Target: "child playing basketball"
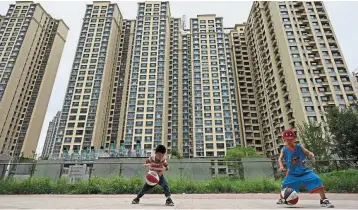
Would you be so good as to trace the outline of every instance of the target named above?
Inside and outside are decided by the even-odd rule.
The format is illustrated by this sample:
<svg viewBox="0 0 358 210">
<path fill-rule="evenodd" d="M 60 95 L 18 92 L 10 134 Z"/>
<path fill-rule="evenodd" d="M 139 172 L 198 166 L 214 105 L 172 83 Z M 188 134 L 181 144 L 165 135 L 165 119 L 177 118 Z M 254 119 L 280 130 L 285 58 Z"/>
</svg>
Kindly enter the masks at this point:
<svg viewBox="0 0 358 210">
<path fill-rule="evenodd" d="M 174 206 L 174 204 L 171 198 L 171 194 L 169 186 L 163 174 L 163 172 L 168 170 L 169 167 L 167 162 L 165 158 L 166 151 L 166 147 L 163 145 L 158 145 L 155 150 L 155 157 L 149 157 L 146 161 L 143 167 L 149 167 L 150 170 L 155 172 L 159 175 L 160 179 L 158 184 L 163 188 L 165 195 L 167 199 L 165 205 L 170 206 Z M 138 204 L 140 200 L 141 197 L 151 189 L 155 186 L 149 186 L 146 182 L 134 200 L 133 198 L 132 204 Z"/>
<path fill-rule="evenodd" d="M 282 135 L 282 138 L 285 142 L 285 146 L 282 148 L 279 159 L 279 169 L 281 172 L 286 171 L 286 176 L 283 181 L 281 188 L 283 189 L 287 187 L 291 188 L 298 192 L 300 189 L 302 183 L 310 193 L 319 193 L 321 198 L 320 203 L 321 207 L 334 208 L 334 207 L 329 201 L 326 197 L 323 184 L 318 176 L 309 168 L 305 164 L 306 160 L 306 156 L 314 158 L 314 154 L 306 149 L 305 147 L 300 144 L 295 144 L 295 134 L 293 130 L 285 130 Z M 278 204 L 283 204 L 285 203 L 283 199 L 279 199 Z M 283 160 L 285 160 L 287 171 L 283 165 Z"/>
</svg>

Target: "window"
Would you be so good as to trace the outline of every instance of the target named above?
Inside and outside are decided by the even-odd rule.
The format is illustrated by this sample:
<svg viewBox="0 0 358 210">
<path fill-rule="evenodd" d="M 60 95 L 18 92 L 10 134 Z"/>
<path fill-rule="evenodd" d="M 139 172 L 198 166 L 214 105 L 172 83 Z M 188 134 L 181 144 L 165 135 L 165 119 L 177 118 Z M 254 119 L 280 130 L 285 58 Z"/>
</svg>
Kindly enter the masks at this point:
<svg viewBox="0 0 358 210">
<path fill-rule="evenodd" d="M 306 102 L 312 102 L 312 101 L 311 97 L 303 97 L 303 101 Z"/>
<path fill-rule="evenodd" d="M 305 73 L 301 70 L 296 70 L 297 75 L 303 75 Z"/>
<path fill-rule="evenodd" d="M 302 87 L 301 90 L 302 93 L 306 93 L 310 91 L 309 90 L 307 87 Z"/>
<path fill-rule="evenodd" d="M 308 119 L 312 122 L 313 122 L 317 121 L 317 117 L 315 116 L 309 116 Z"/>
<path fill-rule="evenodd" d="M 314 112 L 314 107 L 312 106 L 306 106 L 305 108 L 307 112 Z"/>
<path fill-rule="evenodd" d="M 297 41 L 294 39 L 288 39 L 288 42 L 291 43 L 295 43 Z"/>
</svg>

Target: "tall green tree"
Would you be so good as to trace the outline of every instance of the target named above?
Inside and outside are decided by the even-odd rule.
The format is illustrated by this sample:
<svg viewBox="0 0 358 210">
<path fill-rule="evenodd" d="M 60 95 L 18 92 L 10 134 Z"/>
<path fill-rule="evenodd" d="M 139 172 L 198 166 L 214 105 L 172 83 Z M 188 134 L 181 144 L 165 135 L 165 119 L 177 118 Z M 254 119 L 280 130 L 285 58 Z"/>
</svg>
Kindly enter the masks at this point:
<svg viewBox="0 0 358 210">
<path fill-rule="evenodd" d="M 330 133 L 332 134 L 332 138 L 335 152 L 339 157 L 344 158 L 350 158 L 358 160 L 358 106 L 351 106 L 344 109 L 340 109 L 337 107 L 333 107 L 328 110 L 326 115 L 327 117 L 327 121 Z"/>
<path fill-rule="evenodd" d="M 177 158 L 179 160 L 183 159 L 183 155 L 181 153 L 180 154 L 176 148 L 172 148 L 171 153 L 172 156 Z"/>
<path fill-rule="evenodd" d="M 310 121 L 308 122 L 304 122 L 303 124 L 299 125 L 298 126 L 299 130 L 298 134 L 306 148 L 314 153 L 316 158 L 320 160 L 326 160 L 330 159 L 331 155 L 331 147 L 332 145 L 331 138 L 326 125 L 319 123 Z"/>
<path fill-rule="evenodd" d="M 254 148 L 252 147 L 242 147 L 238 146 L 227 150 L 226 156 L 225 156 L 224 160 L 227 161 L 239 161 L 243 158 L 252 158 L 263 157 L 262 155 L 258 154 Z"/>
<path fill-rule="evenodd" d="M 254 148 L 252 147 L 242 147 L 238 146 L 227 150 L 226 156 L 224 158 L 225 161 L 229 161 L 227 162 L 227 166 L 235 171 L 235 173 L 239 178 L 244 179 L 244 173 L 243 166 L 242 162 L 237 162 L 242 160 L 242 158 L 256 158 L 263 157 L 262 155 L 258 154 Z"/>
</svg>

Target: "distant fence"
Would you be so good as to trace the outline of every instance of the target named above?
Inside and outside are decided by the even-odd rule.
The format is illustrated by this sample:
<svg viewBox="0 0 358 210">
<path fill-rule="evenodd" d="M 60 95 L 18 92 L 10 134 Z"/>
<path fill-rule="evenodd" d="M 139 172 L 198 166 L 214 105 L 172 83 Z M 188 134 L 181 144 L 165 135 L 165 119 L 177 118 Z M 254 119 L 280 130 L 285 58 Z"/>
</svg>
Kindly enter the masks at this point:
<svg viewBox="0 0 358 210">
<path fill-rule="evenodd" d="M 121 176 L 125 178 L 131 178 L 138 175 L 143 177 L 148 170 L 143 168 L 144 158 L 134 158 L 130 159 L 124 158 L 102 158 L 92 161 L 75 161 L 53 160 L 41 160 L 18 163 L 8 163 L 0 162 L 0 179 L 13 178 L 23 179 L 31 177 L 37 178 L 44 177 L 54 180 L 62 178 L 67 178 L 71 180 L 82 179 L 90 179 L 93 177 L 108 177 Z M 226 161 L 219 159 L 187 159 L 181 160 L 173 159 L 169 160 L 170 169 L 165 174 L 168 179 L 180 177 L 184 177 L 188 179 L 197 180 L 208 180 L 215 176 L 221 175 L 234 176 L 243 179 L 253 179 L 265 177 L 278 179 L 283 177 L 284 173 L 278 172 L 277 161 L 264 158 L 247 158 L 240 161 Z M 315 161 L 308 161 L 307 165 L 319 173 L 328 172 L 339 170 L 352 169 L 358 169 L 357 162 L 350 160 L 319 160 Z"/>
</svg>

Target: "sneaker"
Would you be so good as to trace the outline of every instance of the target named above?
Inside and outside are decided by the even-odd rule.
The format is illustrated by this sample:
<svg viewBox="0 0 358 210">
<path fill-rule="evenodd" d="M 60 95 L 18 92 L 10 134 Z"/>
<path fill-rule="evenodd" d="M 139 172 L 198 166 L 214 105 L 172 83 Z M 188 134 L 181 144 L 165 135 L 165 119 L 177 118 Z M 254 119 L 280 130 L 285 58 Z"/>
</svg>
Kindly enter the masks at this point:
<svg viewBox="0 0 358 210">
<path fill-rule="evenodd" d="M 140 199 L 139 198 L 135 198 L 134 200 L 133 198 L 132 204 L 139 204 Z"/>
<path fill-rule="evenodd" d="M 165 205 L 170 206 L 174 206 L 174 204 L 171 198 L 167 198 Z"/>
<path fill-rule="evenodd" d="M 280 205 L 285 204 L 286 204 L 286 201 L 282 200 L 284 199 L 279 199 L 276 204 Z"/>
<path fill-rule="evenodd" d="M 330 208 L 334 208 L 334 205 L 330 203 L 331 202 L 327 199 L 323 199 L 323 201 L 321 198 L 320 203 L 321 207 Z"/>
</svg>

